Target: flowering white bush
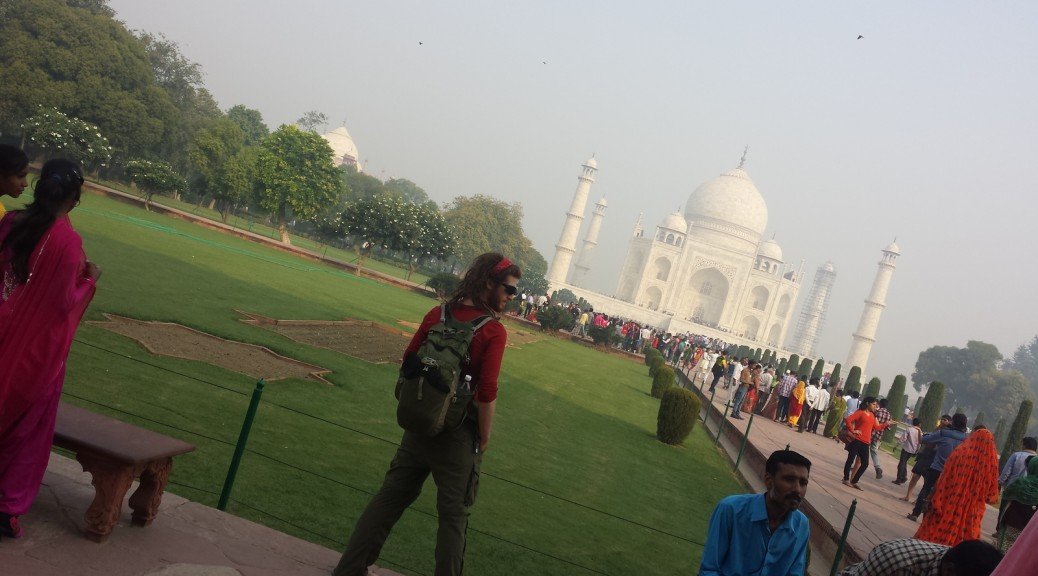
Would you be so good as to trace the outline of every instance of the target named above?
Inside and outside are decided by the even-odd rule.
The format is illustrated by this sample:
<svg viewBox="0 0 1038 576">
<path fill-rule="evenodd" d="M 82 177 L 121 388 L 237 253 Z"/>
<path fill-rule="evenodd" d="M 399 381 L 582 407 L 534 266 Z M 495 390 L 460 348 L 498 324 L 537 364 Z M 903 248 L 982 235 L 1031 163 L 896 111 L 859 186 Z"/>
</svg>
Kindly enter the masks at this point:
<svg viewBox="0 0 1038 576">
<path fill-rule="evenodd" d="M 112 149 L 107 139 L 101 133 L 98 127 L 75 117 L 70 117 L 57 109 L 40 107 L 39 111 L 23 123 L 22 127 L 29 141 L 49 157 L 61 156 L 78 162 L 88 168 L 94 169 L 107 166 L 111 159 Z"/>
</svg>

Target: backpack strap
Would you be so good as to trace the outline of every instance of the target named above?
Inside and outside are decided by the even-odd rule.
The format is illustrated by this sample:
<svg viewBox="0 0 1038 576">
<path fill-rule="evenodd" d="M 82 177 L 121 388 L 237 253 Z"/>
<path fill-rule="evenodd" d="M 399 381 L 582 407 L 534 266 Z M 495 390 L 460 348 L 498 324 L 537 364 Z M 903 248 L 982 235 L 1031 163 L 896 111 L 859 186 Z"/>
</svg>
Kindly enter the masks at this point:
<svg viewBox="0 0 1038 576">
<path fill-rule="evenodd" d="M 473 331 L 474 333 L 480 329 L 495 318 L 491 316 L 482 316 L 472 321 Z"/>
<path fill-rule="evenodd" d="M 448 317 L 450 317 L 448 306 L 446 302 L 441 304 L 440 311 L 440 323 L 444 323 Z"/>
</svg>

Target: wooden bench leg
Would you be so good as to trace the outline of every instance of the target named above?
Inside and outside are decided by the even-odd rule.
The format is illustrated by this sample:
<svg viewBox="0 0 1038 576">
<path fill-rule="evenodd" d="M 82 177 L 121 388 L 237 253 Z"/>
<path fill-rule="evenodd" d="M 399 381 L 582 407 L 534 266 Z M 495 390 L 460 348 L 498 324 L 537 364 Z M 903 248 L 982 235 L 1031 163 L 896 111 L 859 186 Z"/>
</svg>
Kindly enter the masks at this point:
<svg viewBox="0 0 1038 576">
<path fill-rule="evenodd" d="M 135 476 L 133 468 L 123 464 L 115 463 L 105 457 L 85 452 L 79 452 L 77 458 L 84 470 L 92 474 L 92 483 L 95 489 L 95 497 L 85 515 L 86 537 L 96 542 L 105 542 L 119 519 L 123 500 Z"/>
<path fill-rule="evenodd" d="M 132 518 L 133 525 L 142 527 L 147 526 L 151 523 L 157 514 L 161 500 L 172 466 L 172 457 L 150 462 L 141 473 L 139 486 L 131 496 L 129 500 L 129 505 L 133 511 Z"/>
</svg>

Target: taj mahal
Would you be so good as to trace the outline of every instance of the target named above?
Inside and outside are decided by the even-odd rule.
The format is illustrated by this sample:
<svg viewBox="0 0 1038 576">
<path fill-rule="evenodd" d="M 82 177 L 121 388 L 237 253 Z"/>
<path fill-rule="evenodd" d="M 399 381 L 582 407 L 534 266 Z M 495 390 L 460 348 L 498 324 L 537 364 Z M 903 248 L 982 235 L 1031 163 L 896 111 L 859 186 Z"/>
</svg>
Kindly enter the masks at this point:
<svg viewBox="0 0 1038 576">
<path fill-rule="evenodd" d="M 552 290 L 567 289 L 599 310 L 672 332 L 700 334 L 739 344 L 813 357 L 836 274 L 832 261 L 817 268 L 809 295 L 796 323 L 791 322 L 804 275 L 803 265 L 789 265 L 776 239 L 763 237 L 768 223 L 768 205 L 746 171 L 745 155 L 736 167 L 699 185 L 689 196 L 683 208 L 669 214 L 652 230 L 645 229 L 641 215 L 633 228 L 614 293 L 608 296 L 586 289 L 584 278 L 593 264 L 597 240 L 607 206 L 604 197 L 595 204 L 579 253 L 577 245 L 587 201 L 599 165 L 594 157 L 585 162 L 546 278 Z M 849 363 L 865 368 L 899 249 L 892 243 L 884 249 L 876 282 L 867 300 L 859 330 L 854 334 Z"/>
</svg>

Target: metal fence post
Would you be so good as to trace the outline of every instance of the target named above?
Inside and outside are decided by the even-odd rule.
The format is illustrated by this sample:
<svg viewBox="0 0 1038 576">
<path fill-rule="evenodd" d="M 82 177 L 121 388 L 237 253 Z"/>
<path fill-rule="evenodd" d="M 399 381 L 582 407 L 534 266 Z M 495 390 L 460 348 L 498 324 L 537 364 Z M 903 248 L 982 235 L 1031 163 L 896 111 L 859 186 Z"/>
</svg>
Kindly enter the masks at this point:
<svg viewBox="0 0 1038 576">
<path fill-rule="evenodd" d="M 222 511 L 226 509 L 237 473 L 245 448 L 265 384 L 263 378 L 257 382 L 252 396 L 232 458 L 230 466 L 220 496 L 217 508 Z"/>
<path fill-rule="evenodd" d="M 749 419 L 746 428 L 744 432 L 744 437 L 741 443 L 737 458 L 733 469 L 737 471 L 740 462 L 746 446 L 748 441 L 748 437 L 754 418 L 754 414 L 751 410 Z"/>
<path fill-rule="evenodd" d="M 830 573 L 830 576 L 835 576 L 841 561 L 846 542 L 857 505 L 857 501 L 855 498 L 850 506 L 845 524 Z"/>
<path fill-rule="evenodd" d="M 724 413 L 719 423 L 718 428 L 717 435 L 715 439 L 715 446 L 719 441 L 719 439 L 727 420 L 728 411 L 731 404 L 730 400 L 726 402 Z"/>
</svg>

